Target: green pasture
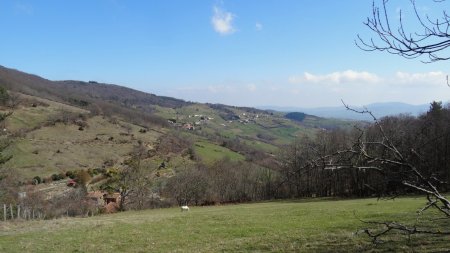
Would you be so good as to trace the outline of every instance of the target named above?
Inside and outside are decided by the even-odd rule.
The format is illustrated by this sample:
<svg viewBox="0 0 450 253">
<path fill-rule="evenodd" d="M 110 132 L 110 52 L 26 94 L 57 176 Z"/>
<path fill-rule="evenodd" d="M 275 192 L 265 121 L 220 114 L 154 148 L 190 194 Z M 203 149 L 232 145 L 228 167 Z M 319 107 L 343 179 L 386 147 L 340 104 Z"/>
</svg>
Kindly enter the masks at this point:
<svg viewBox="0 0 450 253">
<path fill-rule="evenodd" d="M 207 164 L 211 164 L 217 161 L 227 158 L 231 161 L 241 161 L 245 159 L 246 158 L 242 155 L 237 153 L 227 148 L 211 143 L 203 141 L 199 141 L 194 144 L 194 149 L 196 153 L 200 158 L 204 162 Z"/>
<path fill-rule="evenodd" d="M 65 218 L 55 220 L 7 223 L 0 222 L 0 252 L 446 252 L 450 247 L 449 237 L 415 236 L 409 238 L 400 234 L 394 234 L 384 239 L 383 243 L 375 246 L 360 230 L 371 226 L 360 221 L 387 220 L 394 220 L 412 224 L 417 222 L 415 212 L 425 201 L 421 198 L 403 198 L 389 201 L 378 201 L 374 199 L 350 200 L 315 200 L 281 201 L 262 203 L 205 207 L 191 207 L 190 212 L 182 212 L 177 208 L 129 212 L 85 218 Z"/>
</svg>

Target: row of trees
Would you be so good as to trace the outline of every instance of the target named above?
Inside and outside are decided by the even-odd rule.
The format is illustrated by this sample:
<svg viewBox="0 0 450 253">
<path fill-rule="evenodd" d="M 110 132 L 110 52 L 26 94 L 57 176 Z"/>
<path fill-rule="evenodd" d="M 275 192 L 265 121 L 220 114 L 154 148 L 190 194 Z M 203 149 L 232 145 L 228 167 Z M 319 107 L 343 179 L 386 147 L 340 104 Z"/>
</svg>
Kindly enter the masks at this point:
<svg viewBox="0 0 450 253">
<path fill-rule="evenodd" d="M 235 203 L 269 199 L 274 198 L 277 193 L 276 186 L 277 178 L 273 170 L 244 162 L 233 162 L 226 159 L 215 163 L 209 166 L 199 165 L 186 168 L 179 172 L 174 176 L 168 179 L 167 183 L 164 188 L 164 194 L 169 197 L 173 198 L 180 205 L 190 204 L 197 205 L 208 205 L 222 203 Z"/>
</svg>

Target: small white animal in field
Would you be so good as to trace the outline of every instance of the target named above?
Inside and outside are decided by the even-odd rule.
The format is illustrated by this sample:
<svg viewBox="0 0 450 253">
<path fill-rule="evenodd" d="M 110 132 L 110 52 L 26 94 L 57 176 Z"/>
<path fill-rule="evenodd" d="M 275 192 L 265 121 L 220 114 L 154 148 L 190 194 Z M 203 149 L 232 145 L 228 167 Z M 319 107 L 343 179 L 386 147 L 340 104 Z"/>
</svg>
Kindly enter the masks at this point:
<svg viewBox="0 0 450 253">
<path fill-rule="evenodd" d="M 181 205 L 181 209 L 182 213 L 184 211 L 189 211 L 189 207 L 186 205 L 182 206 Z"/>
</svg>

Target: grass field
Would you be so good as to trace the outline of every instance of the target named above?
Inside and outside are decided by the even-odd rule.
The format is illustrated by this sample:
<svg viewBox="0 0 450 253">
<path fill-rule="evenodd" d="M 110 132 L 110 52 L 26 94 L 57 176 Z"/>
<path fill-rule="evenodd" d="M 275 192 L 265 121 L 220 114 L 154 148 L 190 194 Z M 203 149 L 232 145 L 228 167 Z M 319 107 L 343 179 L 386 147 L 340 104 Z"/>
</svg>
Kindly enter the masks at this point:
<svg viewBox="0 0 450 253">
<path fill-rule="evenodd" d="M 207 142 L 203 141 L 202 141 L 195 143 L 194 147 L 197 154 L 202 160 L 204 162 L 207 164 L 211 164 L 215 162 L 226 158 L 230 159 L 230 161 L 242 161 L 246 158 L 244 156 L 224 147 Z"/>
<path fill-rule="evenodd" d="M 404 198 L 393 201 L 379 201 L 372 199 L 331 201 L 333 200 L 297 201 L 284 201 L 212 207 L 193 207 L 190 212 L 182 212 L 177 208 L 130 212 L 86 218 L 73 218 L 43 221 L 8 223 L 0 223 L 0 252 L 249 252 L 359 252 L 363 251 L 376 252 L 441 252 L 450 249 L 450 238 L 425 238 L 414 235 L 411 240 L 399 235 L 392 237 L 393 241 L 389 241 L 375 247 L 363 234 L 354 233 L 365 226 L 359 219 L 371 220 L 378 219 L 386 220 L 415 221 L 414 211 L 423 203 L 423 199 Z"/>
</svg>

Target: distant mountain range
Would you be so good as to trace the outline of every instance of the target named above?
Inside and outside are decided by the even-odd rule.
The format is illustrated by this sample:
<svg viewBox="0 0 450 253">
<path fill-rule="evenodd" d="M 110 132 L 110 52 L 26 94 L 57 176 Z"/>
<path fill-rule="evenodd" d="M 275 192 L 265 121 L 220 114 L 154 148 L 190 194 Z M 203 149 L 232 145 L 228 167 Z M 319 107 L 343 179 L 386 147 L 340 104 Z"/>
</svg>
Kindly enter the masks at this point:
<svg viewBox="0 0 450 253">
<path fill-rule="evenodd" d="M 272 110 L 284 112 L 302 112 L 308 114 L 326 118 L 333 118 L 355 120 L 372 120 L 369 114 L 362 114 L 347 110 L 344 106 L 311 108 L 289 107 L 268 106 L 258 107 L 258 108 L 268 110 Z M 380 118 L 386 116 L 402 114 L 407 114 L 415 116 L 425 112 L 429 109 L 430 104 L 414 105 L 398 102 L 389 102 L 387 103 L 375 103 L 364 106 L 352 106 L 350 107 L 356 110 L 362 110 L 366 108 L 372 112 L 377 118 Z"/>
</svg>

